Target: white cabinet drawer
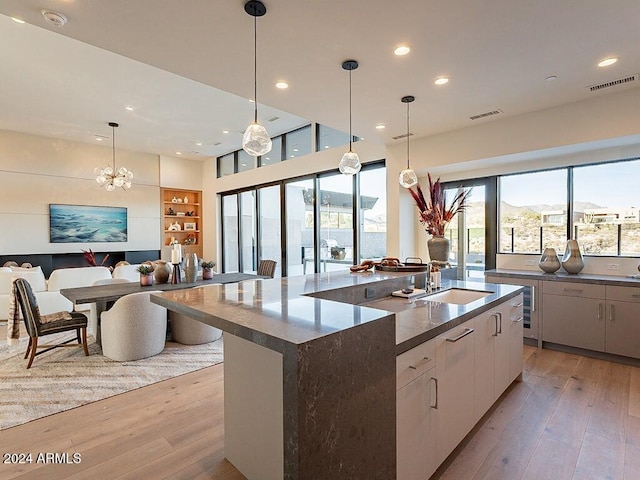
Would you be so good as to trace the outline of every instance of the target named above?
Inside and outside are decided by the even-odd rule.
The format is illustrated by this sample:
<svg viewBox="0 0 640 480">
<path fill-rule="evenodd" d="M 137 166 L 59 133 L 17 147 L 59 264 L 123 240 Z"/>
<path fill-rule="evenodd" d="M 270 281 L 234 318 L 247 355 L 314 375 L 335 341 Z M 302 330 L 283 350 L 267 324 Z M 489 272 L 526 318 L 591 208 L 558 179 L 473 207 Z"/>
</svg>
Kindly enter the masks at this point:
<svg viewBox="0 0 640 480">
<path fill-rule="evenodd" d="M 607 286 L 606 287 L 606 296 L 607 300 L 625 301 L 632 302 L 640 303 L 640 287 Z"/>
<path fill-rule="evenodd" d="M 543 294 L 570 296 L 574 297 L 595 298 L 604 298 L 605 294 L 605 285 L 588 284 L 586 283 L 551 281 L 544 281 L 543 284 Z"/>
<path fill-rule="evenodd" d="M 430 340 L 398 356 L 396 360 L 396 368 L 397 390 L 406 385 L 436 365 L 435 354 L 435 340 Z"/>
</svg>

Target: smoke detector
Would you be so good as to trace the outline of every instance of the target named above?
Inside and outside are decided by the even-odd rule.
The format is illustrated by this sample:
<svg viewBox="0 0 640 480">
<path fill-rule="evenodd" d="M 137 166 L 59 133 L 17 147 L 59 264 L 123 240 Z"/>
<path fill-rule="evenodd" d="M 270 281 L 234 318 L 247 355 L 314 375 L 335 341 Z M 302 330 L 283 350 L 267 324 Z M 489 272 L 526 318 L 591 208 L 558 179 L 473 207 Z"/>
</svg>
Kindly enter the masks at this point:
<svg viewBox="0 0 640 480">
<path fill-rule="evenodd" d="M 66 16 L 60 13 L 50 10 L 43 9 L 41 12 L 47 22 L 57 27 L 62 27 L 66 24 L 67 20 Z"/>
</svg>

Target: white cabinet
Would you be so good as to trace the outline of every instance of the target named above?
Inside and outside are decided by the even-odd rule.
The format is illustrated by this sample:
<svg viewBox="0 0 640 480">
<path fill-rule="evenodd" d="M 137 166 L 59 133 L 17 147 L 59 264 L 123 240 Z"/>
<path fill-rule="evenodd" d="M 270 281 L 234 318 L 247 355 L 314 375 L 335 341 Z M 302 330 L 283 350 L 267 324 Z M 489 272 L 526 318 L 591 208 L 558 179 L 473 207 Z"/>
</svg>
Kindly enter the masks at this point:
<svg viewBox="0 0 640 480">
<path fill-rule="evenodd" d="M 605 315 L 606 319 L 605 338 L 605 352 L 630 357 L 640 358 L 640 289 L 635 287 L 611 286 L 606 286 L 606 292 Z"/>
<path fill-rule="evenodd" d="M 437 406 L 435 346 L 435 339 L 404 353 L 397 358 L 397 443 L 397 480 L 428 479 L 438 467 L 436 460 L 436 446 L 435 415 Z"/>
<path fill-rule="evenodd" d="M 436 359 L 438 371 L 437 379 L 438 383 L 438 407 L 436 417 L 436 425 L 437 439 L 436 450 L 438 463 L 442 462 L 451 452 L 471 429 L 475 423 L 474 412 L 474 390 L 475 386 L 474 355 L 474 349 L 475 319 L 472 319 L 436 338 Z"/>
<path fill-rule="evenodd" d="M 540 325 L 540 301 L 541 281 L 522 278 L 509 278 L 487 274 L 485 280 L 487 282 L 499 284 L 520 285 L 527 287 L 523 297 L 523 313 L 524 315 L 522 328 L 524 338 L 537 340 L 541 338 Z"/>
</svg>

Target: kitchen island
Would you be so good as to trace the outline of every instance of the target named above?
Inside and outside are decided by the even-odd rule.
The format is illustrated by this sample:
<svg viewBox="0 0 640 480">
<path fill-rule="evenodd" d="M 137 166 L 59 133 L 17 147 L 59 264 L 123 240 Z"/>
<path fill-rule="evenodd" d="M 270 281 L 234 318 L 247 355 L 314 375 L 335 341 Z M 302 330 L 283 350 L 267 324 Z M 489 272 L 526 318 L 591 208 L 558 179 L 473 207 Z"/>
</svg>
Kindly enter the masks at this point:
<svg viewBox="0 0 640 480">
<path fill-rule="evenodd" d="M 298 277 L 253 281 L 152 295 L 153 302 L 223 330 L 225 349 L 225 455 L 248 479 L 301 478 L 327 479 L 344 478 L 391 479 L 396 477 L 396 360 L 397 356 L 518 295 L 521 287 L 478 283 L 455 282 L 454 286 L 488 291 L 488 296 L 465 305 L 426 302 L 409 304 L 405 299 L 398 299 L 405 307 L 399 313 L 362 304 L 385 299 L 394 291 L 411 285 L 415 275 L 403 273 L 369 273 L 331 272 Z"/>
</svg>

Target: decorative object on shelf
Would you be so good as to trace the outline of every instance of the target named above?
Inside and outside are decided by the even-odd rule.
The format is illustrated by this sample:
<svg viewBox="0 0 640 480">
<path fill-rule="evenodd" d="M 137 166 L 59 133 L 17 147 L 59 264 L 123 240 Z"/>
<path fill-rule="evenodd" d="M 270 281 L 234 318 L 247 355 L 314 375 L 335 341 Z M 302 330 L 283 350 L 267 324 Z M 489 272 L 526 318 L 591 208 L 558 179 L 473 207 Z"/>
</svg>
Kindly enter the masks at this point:
<svg viewBox="0 0 640 480">
<path fill-rule="evenodd" d="M 580 272 L 584 267 L 584 262 L 583 257 L 578 244 L 577 240 L 573 239 L 568 239 L 564 255 L 562 259 L 562 267 L 570 274 L 576 274 Z"/>
<path fill-rule="evenodd" d="M 400 100 L 407 105 L 407 132 L 406 136 L 407 142 L 407 168 L 401 171 L 399 177 L 399 184 L 405 188 L 410 188 L 414 186 L 418 183 L 418 179 L 415 171 L 410 168 L 409 143 L 410 143 L 409 138 L 411 134 L 410 132 L 409 113 L 409 104 L 415 100 L 415 96 L 405 96 Z"/>
<path fill-rule="evenodd" d="M 137 267 L 137 270 L 140 274 L 140 286 L 149 286 L 153 285 L 154 276 L 153 271 L 154 273 L 154 267 L 150 264 L 144 263 Z"/>
<path fill-rule="evenodd" d="M 216 262 L 212 261 L 203 261 L 201 265 L 202 267 L 202 278 L 205 279 L 213 279 L 213 269 L 216 265 Z"/>
<path fill-rule="evenodd" d="M 186 222 L 184 224 L 184 230 L 196 230 L 196 223 Z"/>
<path fill-rule="evenodd" d="M 177 222 L 173 223 L 168 227 L 169 232 L 170 231 L 180 231 L 181 229 L 181 227 L 179 223 Z"/>
<path fill-rule="evenodd" d="M 193 283 L 197 280 L 198 266 L 198 258 L 196 253 L 190 253 L 185 256 L 185 281 L 188 283 Z"/>
<path fill-rule="evenodd" d="M 195 216 L 195 211 L 187 211 L 189 212 L 185 212 L 185 216 Z"/>
<path fill-rule="evenodd" d="M 186 245 L 194 245 L 198 242 L 197 241 L 195 234 L 191 233 L 185 238 L 183 243 Z"/>
<path fill-rule="evenodd" d="M 107 123 L 112 129 L 112 166 L 108 166 L 103 168 L 98 167 L 93 171 L 96 175 L 96 180 L 100 186 L 104 186 L 107 191 L 113 191 L 116 187 L 120 187 L 125 190 L 126 190 L 132 187 L 133 172 L 124 167 L 116 169 L 115 156 L 115 128 L 119 127 L 118 123 L 112 122 Z"/>
<path fill-rule="evenodd" d="M 175 216 L 176 214 L 176 213 L 170 206 L 167 211 L 167 215 L 170 216 Z"/>
<path fill-rule="evenodd" d="M 173 203 L 178 203 L 178 199 L 174 196 L 171 201 Z"/>
<path fill-rule="evenodd" d="M 355 60 L 347 60 L 342 63 L 342 69 L 349 71 L 349 150 L 343 156 L 339 163 L 339 169 L 342 174 L 347 175 L 353 175 L 359 172 L 361 168 L 361 164 L 357 153 L 353 152 L 352 147 L 353 136 L 352 131 L 352 71 L 358 68 L 358 62 Z"/>
<path fill-rule="evenodd" d="M 153 271 L 155 283 L 160 284 L 168 283 L 172 270 L 170 265 L 168 262 L 161 260 L 157 260 L 154 262 L 154 271 Z"/>
<path fill-rule="evenodd" d="M 179 217 L 183 217 L 186 216 L 185 213 L 186 212 L 177 212 L 177 216 Z"/>
<path fill-rule="evenodd" d="M 444 237 L 446 227 L 456 214 L 464 210 L 470 193 L 472 189 L 459 189 L 447 207 L 444 191 L 439 178 L 434 182 L 428 173 L 429 191 L 429 197 L 427 201 L 419 184 L 408 189 L 420 213 L 419 221 L 432 236 L 427 242 L 430 258 L 434 265 L 442 267 L 449 265 L 448 258 L 450 245 L 448 239 Z"/>
<path fill-rule="evenodd" d="M 243 135 L 242 143 L 242 147 L 244 151 L 253 156 L 259 156 L 267 154 L 272 148 L 272 141 L 264 126 L 258 123 L 257 73 L 257 18 L 265 15 L 267 10 L 264 4 L 258 0 L 250 0 L 245 3 L 244 8 L 246 13 L 253 17 L 254 21 L 254 122 L 248 126 Z"/>
<path fill-rule="evenodd" d="M 183 203 L 185 203 L 185 204 L 189 203 L 189 201 L 188 196 L 185 196 L 184 199 Z"/>
<path fill-rule="evenodd" d="M 177 199 L 177 203 L 183 203 L 183 199 L 180 197 L 178 198 Z"/>
<path fill-rule="evenodd" d="M 553 273 L 557 271 L 561 266 L 560 261 L 554 248 L 548 247 L 544 249 L 538 264 L 540 269 L 547 273 Z"/>
</svg>

